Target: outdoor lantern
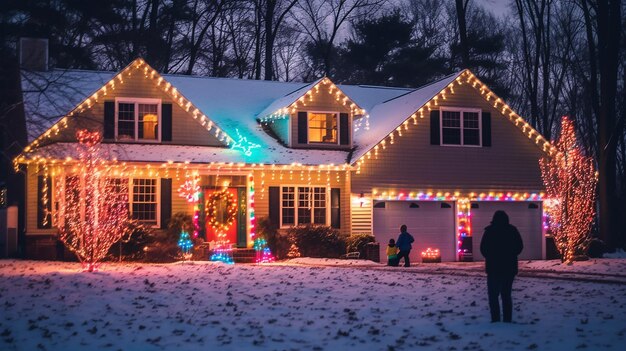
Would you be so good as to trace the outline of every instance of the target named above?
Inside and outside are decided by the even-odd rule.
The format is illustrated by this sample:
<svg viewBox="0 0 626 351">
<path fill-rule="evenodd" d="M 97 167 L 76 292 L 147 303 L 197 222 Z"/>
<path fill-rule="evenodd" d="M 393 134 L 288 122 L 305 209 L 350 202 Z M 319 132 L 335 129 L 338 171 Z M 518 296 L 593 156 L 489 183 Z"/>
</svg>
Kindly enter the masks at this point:
<svg viewBox="0 0 626 351">
<path fill-rule="evenodd" d="M 432 249 L 429 247 L 424 252 L 423 250 L 421 254 L 422 256 L 422 262 L 425 263 L 437 263 L 441 262 L 441 257 L 439 249 Z"/>
</svg>

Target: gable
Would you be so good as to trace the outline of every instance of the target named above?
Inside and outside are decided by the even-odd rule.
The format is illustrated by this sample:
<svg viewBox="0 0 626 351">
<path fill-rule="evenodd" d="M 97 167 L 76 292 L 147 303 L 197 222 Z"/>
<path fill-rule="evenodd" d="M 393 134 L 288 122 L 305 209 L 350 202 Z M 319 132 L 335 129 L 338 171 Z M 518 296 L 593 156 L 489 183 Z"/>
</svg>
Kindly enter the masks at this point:
<svg viewBox="0 0 626 351">
<path fill-rule="evenodd" d="M 262 111 L 258 115 L 258 119 L 263 122 L 268 122 L 274 119 L 281 119 L 295 113 L 299 110 L 309 110 L 331 108 L 355 115 L 362 115 L 366 112 L 328 78 L 325 77 L 298 89 L 276 100 Z"/>
<path fill-rule="evenodd" d="M 460 107 L 476 109 L 491 114 L 491 147 L 468 147 L 431 145 L 430 118 L 418 119 L 417 125 L 410 124 L 408 128 L 402 127 L 400 133 L 396 132 L 392 143 L 388 142 L 375 153 L 366 154 L 357 171 L 352 177 L 352 193 L 369 193 L 373 191 L 403 193 L 436 192 L 463 193 L 476 192 L 541 191 L 543 187 L 538 161 L 546 153 L 500 113 L 502 109 L 496 109 L 481 96 L 480 92 L 466 84 L 454 87 L 455 92 L 429 107 L 434 112 L 446 107 Z"/>
<path fill-rule="evenodd" d="M 473 104 L 482 104 L 494 109 L 495 116 L 506 119 L 515 126 L 532 143 L 548 155 L 552 155 L 557 151 L 549 142 L 516 113 L 468 70 L 466 70 L 450 76 L 392 100 L 376 106 L 371 112 L 373 124 L 378 133 L 363 133 L 354 137 L 359 144 L 351 163 L 356 165 L 357 169 L 374 155 L 377 159 L 379 153 L 389 145 L 393 144 L 403 133 L 411 128 L 420 128 L 421 121 L 425 120 L 424 116 L 429 116 L 431 110 L 437 110 L 439 105 L 449 106 L 459 88 L 469 88 L 463 91 L 473 91 L 471 98 L 467 101 L 460 101 L 456 104 L 468 103 Z"/>
<path fill-rule="evenodd" d="M 52 142 L 75 141 L 75 130 L 82 128 L 103 131 L 104 119 L 104 101 L 113 101 L 117 98 L 154 98 L 159 99 L 164 103 L 171 103 L 173 107 L 172 116 L 172 144 L 215 146 L 227 145 L 233 143 L 233 139 L 223 131 L 169 83 L 141 59 L 137 59 L 109 80 L 97 90 L 87 97 L 45 132 L 33 141 L 30 146 L 24 150 L 28 152 L 31 148 L 47 144 Z M 61 100 L 65 99 L 61 94 L 55 97 Z M 54 96 L 54 92 L 48 93 Z"/>
</svg>

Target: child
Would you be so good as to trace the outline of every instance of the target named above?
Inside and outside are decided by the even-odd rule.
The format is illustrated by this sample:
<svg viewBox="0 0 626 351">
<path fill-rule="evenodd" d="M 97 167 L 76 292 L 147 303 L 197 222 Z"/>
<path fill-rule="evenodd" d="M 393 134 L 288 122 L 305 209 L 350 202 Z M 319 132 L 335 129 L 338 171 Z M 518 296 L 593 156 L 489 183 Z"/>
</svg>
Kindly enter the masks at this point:
<svg viewBox="0 0 626 351">
<path fill-rule="evenodd" d="M 388 248 L 387 246 L 386 252 L 388 259 L 388 266 L 398 266 L 398 262 L 397 255 L 399 251 L 398 247 L 395 244 L 395 240 L 390 238 Z"/>
</svg>

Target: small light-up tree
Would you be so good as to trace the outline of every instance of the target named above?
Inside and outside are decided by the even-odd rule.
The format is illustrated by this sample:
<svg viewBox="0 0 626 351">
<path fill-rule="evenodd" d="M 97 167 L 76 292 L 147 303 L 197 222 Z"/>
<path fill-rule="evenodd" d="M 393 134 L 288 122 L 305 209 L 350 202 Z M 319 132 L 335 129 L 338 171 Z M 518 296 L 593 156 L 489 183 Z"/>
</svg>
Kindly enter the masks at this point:
<svg viewBox="0 0 626 351">
<path fill-rule="evenodd" d="M 108 163 L 103 160 L 100 151 L 101 136 L 99 132 L 91 132 L 80 129 L 77 133 L 79 157 L 76 164 L 71 173 L 62 173 L 56 177 L 56 197 L 59 206 L 52 213 L 60 234 L 60 239 L 68 249 L 75 253 L 82 264 L 85 271 L 93 272 L 107 254 L 111 246 L 127 234 L 129 221 L 128 202 L 128 180 L 114 175 L 112 169 L 112 163 Z"/>
<path fill-rule="evenodd" d="M 585 155 L 577 144 L 573 122 L 565 116 L 562 118 L 561 133 L 559 139 L 554 143 L 558 153 L 552 157 L 543 158 L 539 161 L 543 180 L 547 193 L 547 199 L 544 203 L 545 210 L 548 216 L 548 222 L 558 250 L 564 263 L 570 263 L 576 255 L 585 254 L 591 240 L 590 231 L 595 213 L 595 207 L 597 176 L 593 159 Z"/>
</svg>

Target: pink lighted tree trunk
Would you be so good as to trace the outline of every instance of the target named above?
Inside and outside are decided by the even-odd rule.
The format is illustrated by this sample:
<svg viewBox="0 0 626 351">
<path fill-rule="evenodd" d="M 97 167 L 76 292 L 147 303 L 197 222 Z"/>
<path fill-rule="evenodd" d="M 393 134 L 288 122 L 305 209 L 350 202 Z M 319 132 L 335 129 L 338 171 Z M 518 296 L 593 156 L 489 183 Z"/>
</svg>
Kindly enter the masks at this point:
<svg viewBox="0 0 626 351">
<path fill-rule="evenodd" d="M 114 164 L 106 162 L 101 156 L 100 149 L 101 135 L 97 132 L 89 132 L 85 130 L 77 131 L 79 158 L 75 166 L 70 173 L 61 174 L 56 177 L 56 199 L 58 199 L 58 207 L 53 213 L 60 235 L 60 239 L 68 249 L 75 253 L 82 264 L 85 271 L 91 272 L 97 269 L 98 265 L 106 256 L 111 246 L 118 241 L 127 233 L 129 220 L 128 203 L 128 180 L 121 177 L 120 173 L 114 174 Z"/>
</svg>

